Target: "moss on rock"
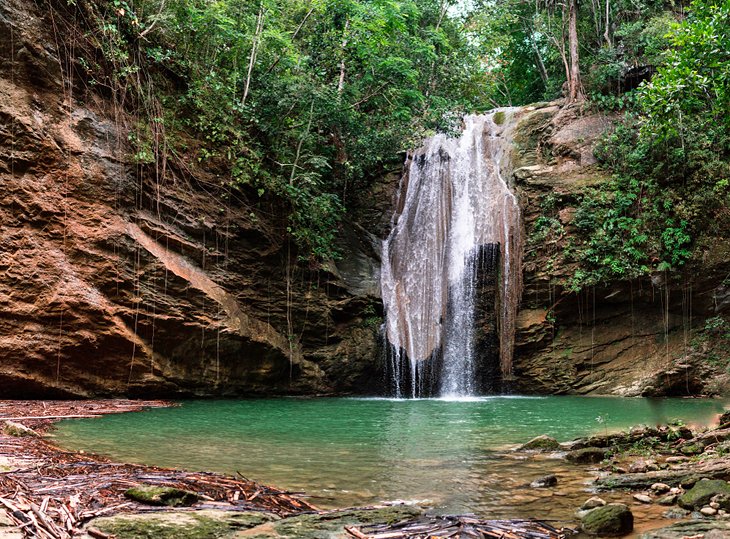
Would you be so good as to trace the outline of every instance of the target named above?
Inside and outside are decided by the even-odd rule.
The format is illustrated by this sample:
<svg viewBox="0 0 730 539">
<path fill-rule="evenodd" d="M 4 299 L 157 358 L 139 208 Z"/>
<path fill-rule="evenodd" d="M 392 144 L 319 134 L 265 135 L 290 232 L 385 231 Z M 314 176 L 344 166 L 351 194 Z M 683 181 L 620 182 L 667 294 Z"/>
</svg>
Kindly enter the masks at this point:
<svg viewBox="0 0 730 539">
<path fill-rule="evenodd" d="M 518 450 L 523 451 L 534 451 L 547 452 L 560 450 L 560 444 L 556 439 L 546 435 L 541 435 L 536 437 L 519 447 Z"/>
<path fill-rule="evenodd" d="M 237 531 L 254 527 L 275 520 L 276 516 L 261 512 L 245 512 L 205 510 L 192 512 L 179 512 L 149 513 L 121 515 L 96 519 L 89 524 L 105 533 L 113 535 L 120 539 L 209 539 L 234 537 Z"/>
<path fill-rule="evenodd" d="M 706 479 L 697 482 L 691 489 L 678 498 L 678 504 L 685 509 L 699 509 L 710 502 L 713 497 L 717 495 L 730 495 L 730 486 L 726 481 L 720 480 L 712 480 Z"/>
<path fill-rule="evenodd" d="M 630 533 L 633 529 L 633 515 L 628 507 L 623 504 L 613 503 L 605 506 L 596 508 L 585 515 L 582 520 L 581 525 L 583 531 L 591 535 L 610 536 L 620 536 Z"/>
</svg>

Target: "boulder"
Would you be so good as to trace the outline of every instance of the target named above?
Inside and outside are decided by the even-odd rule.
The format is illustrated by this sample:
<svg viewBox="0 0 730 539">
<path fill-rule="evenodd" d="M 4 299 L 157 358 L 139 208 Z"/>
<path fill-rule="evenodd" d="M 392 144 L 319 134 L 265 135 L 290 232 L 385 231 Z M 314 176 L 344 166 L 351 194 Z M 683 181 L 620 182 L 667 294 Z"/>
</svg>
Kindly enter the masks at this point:
<svg viewBox="0 0 730 539">
<path fill-rule="evenodd" d="M 546 435 L 539 435 L 516 449 L 519 451 L 529 451 L 548 452 L 557 451 L 561 449 L 559 442 L 555 439 Z"/>
<path fill-rule="evenodd" d="M 633 529 L 633 515 L 630 509 L 625 504 L 613 503 L 605 506 L 596 508 L 584 516 L 581 523 L 581 527 L 584 532 L 591 535 L 608 536 L 620 536 L 630 533 Z"/>
<path fill-rule="evenodd" d="M 150 485 L 141 485 L 141 486 L 129 489 L 125 493 L 126 497 L 135 501 L 148 505 L 178 507 L 179 506 L 191 506 L 199 500 L 199 496 L 192 492 L 172 487 L 165 487 Z"/>
<path fill-rule="evenodd" d="M 604 448 L 592 447 L 588 447 L 568 452 L 565 457 L 569 461 L 578 464 L 582 464 L 599 463 L 605 459 L 608 455 L 608 450 Z"/>
<path fill-rule="evenodd" d="M 695 486 L 678 498 L 678 504 L 685 509 L 699 509 L 708 504 L 716 495 L 730 495 L 730 486 L 726 481 L 720 480 L 713 480 L 705 479 L 695 483 Z"/>
</svg>

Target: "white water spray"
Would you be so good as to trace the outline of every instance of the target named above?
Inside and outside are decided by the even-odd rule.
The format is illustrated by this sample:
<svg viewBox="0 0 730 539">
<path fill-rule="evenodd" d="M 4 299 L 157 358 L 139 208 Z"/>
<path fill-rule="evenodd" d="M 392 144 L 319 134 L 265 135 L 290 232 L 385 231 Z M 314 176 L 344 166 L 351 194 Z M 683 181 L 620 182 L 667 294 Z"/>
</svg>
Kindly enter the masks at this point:
<svg viewBox="0 0 730 539">
<path fill-rule="evenodd" d="M 464 117 L 465 129 L 458 139 L 441 134 L 429 139 L 423 147 L 411 155 L 408 169 L 401 182 L 393 228 L 383 247 L 381 285 L 386 314 L 386 337 L 392 347 L 390 358 L 395 394 L 400 398 L 408 389 L 411 397 L 423 395 L 433 386 L 440 396 L 467 396 L 475 394 L 475 305 L 479 259 L 485 253 L 499 253 L 498 311 L 497 318 L 500 347 L 500 365 L 503 375 L 510 374 L 516 313 L 521 291 L 521 230 L 519 206 L 505 179 L 509 171 L 509 120 L 515 109 L 504 109 L 487 115 Z M 424 373 L 425 366 L 436 354 L 441 356 L 439 373 Z M 494 122 L 500 117 L 508 122 Z"/>
</svg>

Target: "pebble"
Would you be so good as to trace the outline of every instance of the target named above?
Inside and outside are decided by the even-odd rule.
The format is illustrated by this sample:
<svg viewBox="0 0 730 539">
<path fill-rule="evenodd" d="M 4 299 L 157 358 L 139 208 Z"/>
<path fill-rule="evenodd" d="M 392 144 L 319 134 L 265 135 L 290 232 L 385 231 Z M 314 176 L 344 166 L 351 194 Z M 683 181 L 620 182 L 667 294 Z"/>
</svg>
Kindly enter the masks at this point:
<svg viewBox="0 0 730 539">
<path fill-rule="evenodd" d="M 720 504 L 716 502 L 711 502 L 709 505 L 710 507 L 714 509 L 719 510 L 720 506 Z"/>
<path fill-rule="evenodd" d="M 700 510 L 700 514 L 707 516 L 713 516 L 717 514 L 717 510 L 711 507 L 708 506 L 704 507 Z"/>
<path fill-rule="evenodd" d="M 645 494 L 634 494 L 633 496 L 634 500 L 635 500 L 641 503 L 647 504 L 651 504 L 653 499 L 649 496 Z"/>
<path fill-rule="evenodd" d="M 606 505 L 606 501 L 599 497 L 594 496 L 585 501 L 581 507 L 582 510 L 592 509 L 598 507 Z"/>
<path fill-rule="evenodd" d="M 671 487 L 668 485 L 664 483 L 655 483 L 650 486 L 652 491 L 659 493 L 664 493 L 670 491 Z"/>
</svg>

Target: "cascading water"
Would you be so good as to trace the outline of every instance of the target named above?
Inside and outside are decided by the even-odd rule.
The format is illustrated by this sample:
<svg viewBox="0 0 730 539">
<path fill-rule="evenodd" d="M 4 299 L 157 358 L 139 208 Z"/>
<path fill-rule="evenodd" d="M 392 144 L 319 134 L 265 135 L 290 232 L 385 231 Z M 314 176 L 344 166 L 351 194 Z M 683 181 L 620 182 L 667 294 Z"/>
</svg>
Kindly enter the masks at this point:
<svg viewBox="0 0 730 539">
<path fill-rule="evenodd" d="M 381 279 L 382 294 L 386 312 L 385 334 L 389 345 L 389 366 L 396 396 L 422 396 L 430 394 L 453 397 L 474 395 L 478 389 L 474 381 L 479 360 L 476 342 L 480 281 L 490 269 L 496 269 L 496 321 L 499 340 L 499 362 L 502 375 L 510 374 L 516 313 L 521 291 L 521 223 L 518 203 L 505 180 L 508 176 L 511 118 L 515 109 L 501 109 L 490 114 L 464 117 L 464 133 L 458 138 L 450 138 L 443 134 L 436 135 L 410 156 L 406 174 L 402 178 L 392 231 L 384 243 Z"/>
</svg>

